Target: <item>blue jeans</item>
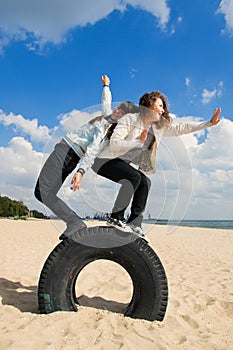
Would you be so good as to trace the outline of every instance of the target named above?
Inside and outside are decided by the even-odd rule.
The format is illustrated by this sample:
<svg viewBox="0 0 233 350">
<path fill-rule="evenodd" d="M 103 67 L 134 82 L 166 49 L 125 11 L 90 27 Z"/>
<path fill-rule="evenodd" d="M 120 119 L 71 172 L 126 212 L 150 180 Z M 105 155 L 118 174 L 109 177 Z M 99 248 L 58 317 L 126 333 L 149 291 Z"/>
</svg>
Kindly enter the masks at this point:
<svg viewBox="0 0 233 350">
<path fill-rule="evenodd" d="M 54 151 L 50 155 L 46 161 L 40 173 L 36 184 L 34 193 L 36 198 L 41 202 L 47 206 L 54 214 L 67 223 L 70 223 L 76 220 L 82 221 L 76 213 L 62 200 L 57 196 L 57 194 L 68 175 L 74 170 L 78 163 L 80 159 L 78 156 L 69 145 L 62 142 L 55 145 Z"/>
</svg>

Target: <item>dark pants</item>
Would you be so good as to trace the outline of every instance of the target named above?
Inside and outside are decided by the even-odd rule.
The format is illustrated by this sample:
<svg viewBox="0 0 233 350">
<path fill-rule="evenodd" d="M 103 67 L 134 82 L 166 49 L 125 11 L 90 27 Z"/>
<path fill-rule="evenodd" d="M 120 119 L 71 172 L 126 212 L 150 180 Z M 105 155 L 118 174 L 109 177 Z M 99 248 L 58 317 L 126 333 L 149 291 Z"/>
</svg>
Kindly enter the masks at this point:
<svg viewBox="0 0 233 350">
<path fill-rule="evenodd" d="M 68 175 L 74 170 L 78 163 L 80 159 L 74 151 L 67 144 L 59 143 L 55 145 L 54 151 L 50 155 L 46 161 L 41 171 L 38 179 L 36 185 L 34 193 L 36 198 L 45 205 L 56 215 L 67 223 L 72 222 L 75 220 L 81 220 L 78 215 L 61 200 L 57 195 L 58 192 Z"/>
<path fill-rule="evenodd" d="M 129 204 L 132 198 L 131 213 L 127 221 L 129 223 L 131 223 L 137 226 L 141 225 L 143 217 L 142 214 L 145 209 L 149 191 L 151 183 L 150 179 L 146 176 L 140 171 L 135 169 L 130 165 L 124 161 L 118 158 L 112 159 L 103 159 L 96 158 L 96 159 L 92 168 L 97 174 L 120 184 L 122 184 L 113 207 L 111 217 L 120 219 L 120 220 L 124 219 L 125 211 Z"/>
</svg>

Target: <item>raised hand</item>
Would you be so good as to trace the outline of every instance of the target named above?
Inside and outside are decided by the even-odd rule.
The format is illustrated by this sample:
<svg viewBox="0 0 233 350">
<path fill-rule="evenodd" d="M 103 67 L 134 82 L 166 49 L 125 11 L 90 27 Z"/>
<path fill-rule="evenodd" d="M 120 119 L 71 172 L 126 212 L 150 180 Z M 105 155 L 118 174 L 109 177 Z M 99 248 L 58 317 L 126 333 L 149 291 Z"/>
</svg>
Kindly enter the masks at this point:
<svg viewBox="0 0 233 350">
<path fill-rule="evenodd" d="M 107 75 L 103 75 L 101 79 L 102 79 L 103 86 L 104 85 L 110 85 L 110 79 Z"/>
<path fill-rule="evenodd" d="M 219 116 L 221 112 L 221 108 L 216 108 L 212 117 L 210 121 L 212 124 L 213 125 L 217 125 L 220 121 Z"/>
</svg>

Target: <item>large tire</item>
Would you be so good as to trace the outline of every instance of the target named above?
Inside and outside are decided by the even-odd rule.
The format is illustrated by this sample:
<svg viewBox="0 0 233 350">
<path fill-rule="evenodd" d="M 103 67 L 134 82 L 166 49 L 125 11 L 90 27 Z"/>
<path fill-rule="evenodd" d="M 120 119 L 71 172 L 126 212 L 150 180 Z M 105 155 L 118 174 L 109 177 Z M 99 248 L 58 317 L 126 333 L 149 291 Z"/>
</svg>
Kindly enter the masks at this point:
<svg viewBox="0 0 233 350">
<path fill-rule="evenodd" d="M 39 308 L 41 313 L 50 313 L 56 311 L 77 311 L 77 306 L 75 303 L 75 283 L 80 272 L 85 266 L 93 261 L 100 259 L 110 260 L 119 264 L 126 270 L 132 279 L 133 287 L 133 293 L 132 298 L 123 315 L 127 316 L 144 319 L 151 321 L 157 320 L 162 321 L 164 317 L 166 310 L 168 298 L 168 289 L 166 275 L 162 264 L 159 258 L 152 248 L 142 238 L 137 238 L 132 233 L 126 234 L 114 228 L 104 226 L 100 227 L 93 227 L 82 229 L 70 238 L 66 238 L 56 246 L 47 259 L 40 274 L 38 292 Z"/>
</svg>

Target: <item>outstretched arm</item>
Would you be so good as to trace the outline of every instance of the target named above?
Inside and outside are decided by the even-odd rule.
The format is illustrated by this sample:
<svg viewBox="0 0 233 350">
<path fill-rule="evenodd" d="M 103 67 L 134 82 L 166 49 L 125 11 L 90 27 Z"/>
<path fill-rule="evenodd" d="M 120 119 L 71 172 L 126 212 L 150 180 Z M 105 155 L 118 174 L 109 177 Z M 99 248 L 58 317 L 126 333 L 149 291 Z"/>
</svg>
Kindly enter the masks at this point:
<svg viewBox="0 0 233 350">
<path fill-rule="evenodd" d="M 112 96 L 111 91 L 109 87 L 110 83 L 110 80 L 108 76 L 107 75 L 103 75 L 101 79 L 102 79 L 103 86 L 102 97 L 102 114 L 103 116 L 107 116 L 111 114 L 112 112 L 111 104 L 112 100 Z"/>
<path fill-rule="evenodd" d="M 101 142 L 104 136 L 105 132 L 103 125 L 99 125 L 99 128 L 96 129 L 97 131 L 91 144 L 87 148 L 85 154 L 79 163 L 78 170 L 74 175 L 71 182 L 71 189 L 75 191 L 80 188 L 82 179 L 85 173 L 92 165 L 96 156 L 99 154 L 103 146 Z M 103 84 L 102 101 L 102 115 L 105 116 L 112 114 L 111 105 L 112 97 L 111 92 L 109 87 L 110 83 L 110 79 L 107 75 L 103 75 L 101 78 Z"/>
<path fill-rule="evenodd" d="M 188 122 L 175 124 L 171 124 L 168 128 L 164 130 L 163 136 L 179 136 L 185 134 L 196 132 L 203 129 L 216 125 L 220 122 L 219 116 L 221 112 L 221 108 L 216 108 L 212 117 L 210 121 L 200 122 Z"/>
</svg>

